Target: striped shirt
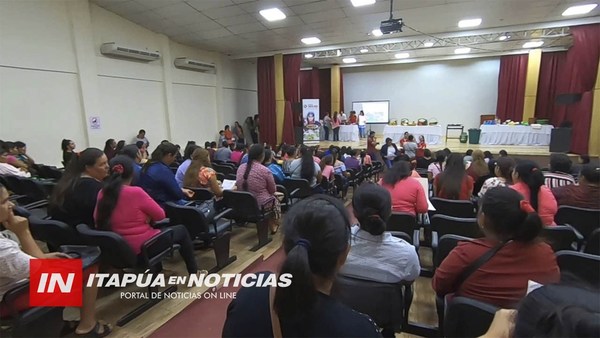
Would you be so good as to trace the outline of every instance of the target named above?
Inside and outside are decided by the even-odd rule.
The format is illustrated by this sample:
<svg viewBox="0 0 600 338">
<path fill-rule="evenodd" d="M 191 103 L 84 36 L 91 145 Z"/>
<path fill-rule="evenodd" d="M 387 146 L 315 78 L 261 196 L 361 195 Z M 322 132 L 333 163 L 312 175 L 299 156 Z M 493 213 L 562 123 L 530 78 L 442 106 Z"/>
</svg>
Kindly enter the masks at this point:
<svg viewBox="0 0 600 338">
<path fill-rule="evenodd" d="M 575 180 L 572 175 L 559 172 L 545 172 L 544 174 L 545 180 L 545 184 L 548 188 L 552 189 L 557 187 L 575 184 Z"/>
</svg>

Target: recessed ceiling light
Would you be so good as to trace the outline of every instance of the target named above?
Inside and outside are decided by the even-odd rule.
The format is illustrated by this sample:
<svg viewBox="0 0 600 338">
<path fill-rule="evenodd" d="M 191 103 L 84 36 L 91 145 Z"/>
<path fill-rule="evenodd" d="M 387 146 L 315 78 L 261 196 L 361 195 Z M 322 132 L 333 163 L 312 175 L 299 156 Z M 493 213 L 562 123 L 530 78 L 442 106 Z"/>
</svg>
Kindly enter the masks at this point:
<svg viewBox="0 0 600 338">
<path fill-rule="evenodd" d="M 383 34 L 380 29 L 375 29 L 371 31 L 372 35 L 378 37 L 383 35 Z"/>
<path fill-rule="evenodd" d="M 366 53 L 369 52 L 369 49 L 365 48 L 364 48 L 360 49 L 361 54 L 362 53 Z"/>
<path fill-rule="evenodd" d="M 597 7 L 597 4 L 585 4 L 587 5 L 582 5 L 574 6 L 570 7 L 563 12 L 561 16 L 566 16 L 579 15 L 586 14 L 593 10 L 593 9 Z"/>
<path fill-rule="evenodd" d="M 343 63 L 355 63 L 356 61 L 356 59 L 354 58 L 344 58 L 342 59 Z"/>
<path fill-rule="evenodd" d="M 498 39 L 498 40 L 503 41 L 509 38 L 508 37 L 507 35 L 501 35 Z"/>
<path fill-rule="evenodd" d="M 286 16 L 280 9 L 276 8 L 269 8 L 271 9 L 266 9 L 259 11 L 260 15 L 261 15 L 268 21 L 275 21 L 282 20 L 286 18 Z"/>
<path fill-rule="evenodd" d="M 475 18 L 473 19 L 468 19 L 460 20 L 458 23 L 458 27 L 462 28 L 473 27 L 479 26 L 482 22 L 482 19 L 480 18 Z"/>
<path fill-rule="evenodd" d="M 433 46 L 434 44 L 434 42 L 428 41 L 424 43 L 424 47 L 427 47 L 428 48 Z"/>
<path fill-rule="evenodd" d="M 523 48 L 528 49 L 533 48 L 537 48 L 543 45 L 544 42 L 542 41 L 531 41 L 529 42 L 525 42 L 527 43 L 523 44 Z"/>
<path fill-rule="evenodd" d="M 315 37 L 308 37 L 306 38 L 302 38 L 301 41 L 303 43 L 309 45 L 321 43 L 321 40 L 319 38 Z"/>
<path fill-rule="evenodd" d="M 457 54 L 465 54 L 470 52 L 471 50 L 471 48 L 465 47 L 461 48 L 459 48 L 455 49 L 454 53 Z"/>
<path fill-rule="evenodd" d="M 352 5 L 355 7 L 359 7 L 363 6 L 375 4 L 376 0 L 351 0 Z"/>
<path fill-rule="evenodd" d="M 410 57 L 410 54 L 408 53 L 397 53 L 396 55 L 395 53 L 395 58 L 400 59 L 402 59 Z"/>
<path fill-rule="evenodd" d="M 315 57 L 314 56 L 314 55 L 310 53 L 308 53 L 303 56 L 308 59 Z"/>
</svg>

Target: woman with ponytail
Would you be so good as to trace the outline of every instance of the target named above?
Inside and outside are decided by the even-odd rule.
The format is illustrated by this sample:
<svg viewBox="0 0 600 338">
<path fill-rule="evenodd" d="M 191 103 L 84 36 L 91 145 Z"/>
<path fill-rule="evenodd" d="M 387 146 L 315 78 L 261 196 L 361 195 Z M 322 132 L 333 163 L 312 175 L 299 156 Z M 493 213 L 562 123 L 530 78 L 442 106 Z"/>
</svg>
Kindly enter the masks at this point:
<svg viewBox="0 0 600 338">
<path fill-rule="evenodd" d="M 263 208 L 265 211 L 270 210 L 274 211 L 274 217 L 269 219 L 269 224 L 272 234 L 276 233 L 279 227 L 280 211 L 280 206 L 279 201 L 275 198 L 276 186 L 273 175 L 269 169 L 261 164 L 265 157 L 265 148 L 259 144 L 255 144 L 250 147 L 248 155 L 248 162 L 243 164 L 238 168 L 236 178 L 236 185 L 238 190 L 250 192 L 257 200 L 259 208 Z"/>
<path fill-rule="evenodd" d="M 103 189 L 98 194 L 98 201 L 94 214 L 97 229 L 107 231 L 112 231 L 122 236 L 136 254 L 141 253 L 141 245 L 146 241 L 162 231 L 154 228 L 150 224 L 165 219 L 165 212 L 141 187 L 131 186 L 131 182 L 134 177 L 134 162 L 128 156 L 120 155 L 110 160 L 110 176 L 105 180 Z M 196 273 L 198 269 L 194 256 L 193 244 L 184 225 L 177 225 L 166 228 L 172 230 L 174 242 L 180 245 L 179 251 L 185 262 L 189 273 Z"/>
<path fill-rule="evenodd" d="M 512 175 L 513 185 L 510 187 L 519 192 L 532 206 L 537 212 L 541 218 L 544 225 L 555 225 L 554 218 L 558 210 L 558 206 L 555 198 L 550 189 L 544 185 L 545 179 L 543 174 L 538 165 L 531 161 L 525 160 L 517 163 Z"/>
<path fill-rule="evenodd" d="M 298 179 L 306 179 L 312 187 L 321 181 L 321 169 L 319 165 L 314 160 L 313 155 L 314 151 L 310 148 L 306 147 L 302 147 L 300 150 L 301 157 L 292 161 L 289 167 L 291 178 Z"/>
<path fill-rule="evenodd" d="M 109 167 L 106 155 L 100 149 L 94 148 L 88 148 L 74 156 L 69 163 L 65 172 L 54 188 L 50 200 L 48 211 L 52 219 L 64 222 L 74 227 L 82 223 L 92 226 L 94 224 L 93 215 L 94 208 L 96 204 L 97 196 L 102 187 L 102 182 L 108 174 Z"/>
<path fill-rule="evenodd" d="M 433 288 L 440 297 L 449 294 L 471 298 L 505 308 L 515 308 L 519 301 L 525 296 L 529 279 L 542 284 L 557 283 L 561 277 L 552 248 L 542 241 L 537 239 L 542 230 L 542 221 L 531 204 L 516 191 L 507 187 L 497 187 L 487 191 L 480 201 L 478 223 L 484 234 L 484 238 L 459 243 L 444 260 L 435 273 L 432 282 Z"/>
<path fill-rule="evenodd" d="M 392 236 L 389 232 L 385 232 L 387 222 L 392 212 L 391 205 L 392 203 L 390 193 L 384 188 L 375 184 L 362 184 L 353 197 L 352 204 L 354 215 L 360 223 L 352 227 L 352 236 L 351 249 L 345 265 L 341 269 L 340 274 L 356 278 L 386 283 L 395 283 L 403 281 L 413 281 L 420 275 L 420 265 L 418 256 L 414 246 L 399 238 Z"/>
<path fill-rule="evenodd" d="M 279 271 L 279 286 L 272 288 L 268 287 L 252 287 L 242 288 L 237 294 L 236 299 L 230 303 L 222 337 L 381 337 L 375 325 L 367 316 L 352 310 L 330 296 L 331 289 L 337 273 L 345 261 L 350 247 L 350 221 L 348 213 L 343 204 L 337 199 L 323 195 L 315 195 L 295 204 L 285 216 L 283 245 L 286 257 Z M 291 284 L 285 285 L 280 279 L 287 274 L 292 274 Z M 270 274 L 264 278 L 277 276 Z"/>
</svg>

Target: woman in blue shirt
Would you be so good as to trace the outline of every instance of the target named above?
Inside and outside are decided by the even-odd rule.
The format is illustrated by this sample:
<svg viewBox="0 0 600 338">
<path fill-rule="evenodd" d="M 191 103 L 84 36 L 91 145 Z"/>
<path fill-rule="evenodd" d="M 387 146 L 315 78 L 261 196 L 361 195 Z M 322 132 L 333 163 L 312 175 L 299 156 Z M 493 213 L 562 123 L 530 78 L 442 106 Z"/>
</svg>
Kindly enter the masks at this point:
<svg viewBox="0 0 600 338">
<path fill-rule="evenodd" d="M 271 171 L 274 177 L 276 184 L 282 184 L 285 179 L 285 176 L 281 166 L 277 164 L 272 162 L 272 151 L 268 149 L 266 149 L 263 164 L 265 166 Z"/>
<path fill-rule="evenodd" d="M 175 160 L 177 152 L 177 148 L 173 143 L 162 143 L 152 152 L 151 157 L 142 169 L 139 182 L 139 186 L 143 188 L 161 207 L 164 207 L 165 203 L 170 201 L 182 204 L 186 203 L 184 198 L 193 196 L 193 191 L 180 187 L 175 179 L 175 175 L 169 167 Z"/>
</svg>

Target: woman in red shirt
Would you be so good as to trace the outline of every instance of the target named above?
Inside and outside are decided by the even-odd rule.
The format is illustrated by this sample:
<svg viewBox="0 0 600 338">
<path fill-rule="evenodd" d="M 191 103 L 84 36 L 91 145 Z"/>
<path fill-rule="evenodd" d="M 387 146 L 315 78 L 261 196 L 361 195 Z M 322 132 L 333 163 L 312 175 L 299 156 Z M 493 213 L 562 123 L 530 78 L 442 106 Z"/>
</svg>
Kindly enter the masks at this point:
<svg viewBox="0 0 600 338">
<path fill-rule="evenodd" d="M 511 188 L 519 192 L 530 203 L 540 216 L 544 225 L 555 225 L 554 218 L 558 210 L 558 206 L 555 198 L 550 189 L 544 185 L 545 180 L 544 175 L 534 161 L 525 160 L 519 162 L 516 166 L 512 174 L 513 184 Z"/>
<path fill-rule="evenodd" d="M 463 163 L 463 158 L 460 154 L 452 153 L 447 157 L 444 171 L 435 177 L 433 186 L 435 196 L 446 199 L 459 200 L 470 200 L 474 184 L 473 178 L 467 175 Z"/>
<path fill-rule="evenodd" d="M 424 136 L 422 135 L 419 136 L 419 141 L 417 145 L 416 157 L 419 158 L 423 157 L 424 155 L 424 151 L 427 147 Z"/>
<path fill-rule="evenodd" d="M 459 243 L 444 260 L 436 271 L 432 281 L 433 288 L 440 297 L 449 294 L 471 298 L 503 308 L 515 308 L 518 302 L 525 296 L 529 279 L 542 284 L 557 283 L 561 277 L 552 248 L 547 244 L 537 239 L 542 229 L 541 219 L 529 203 L 516 191 L 507 187 L 498 187 L 488 191 L 482 198 L 478 222 L 484 233 L 485 238 Z M 465 270 L 490 250 L 497 250 L 493 256 L 459 284 L 459 279 Z"/>
<path fill-rule="evenodd" d="M 397 161 L 390 170 L 387 171 L 380 183 L 384 188 L 390 192 L 392 203 L 392 211 L 397 212 L 405 212 L 414 215 L 427 212 L 428 208 L 427 198 L 423 188 L 419 181 L 411 177 L 411 167 L 409 163 L 405 161 Z"/>
</svg>

